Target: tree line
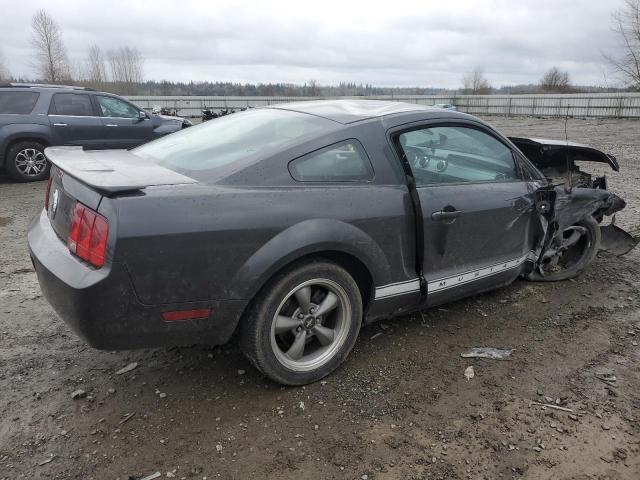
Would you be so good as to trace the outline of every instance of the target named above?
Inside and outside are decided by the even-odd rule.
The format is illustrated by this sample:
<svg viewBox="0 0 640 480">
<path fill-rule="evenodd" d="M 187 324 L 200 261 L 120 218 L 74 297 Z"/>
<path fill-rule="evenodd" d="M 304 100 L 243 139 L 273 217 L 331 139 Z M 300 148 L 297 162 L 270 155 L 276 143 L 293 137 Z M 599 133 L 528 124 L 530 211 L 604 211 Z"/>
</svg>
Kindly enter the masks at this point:
<svg viewBox="0 0 640 480">
<path fill-rule="evenodd" d="M 70 61 L 63 41 L 61 28 L 49 13 L 45 10 L 40 10 L 33 15 L 31 25 L 31 45 L 34 51 L 33 60 L 33 65 L 37 75 L 37 81 L 54 84 L 72 84 L 90 86 L 100 89 L 109 86 L 124 94 L 136 94 L 138 87 L 144 80 L 144 59 L 138 48 L 127 46 L 122 46 L 110 49 L 104 53 L 98 45 L 89 46 L 86 59 L 74 64 Z M 10 80 L 14 79 L 6 66 L 4 58 L 0 50 L 0 80 Z"/>
<path fill-rule="evenodd" d="M 462 77 L 462 89 L 425 88 L 421 87 L 377 87 L 370 84 L 342 82 L 337 85 L 322 85 L 313 79 L 303 84 L 280 83 L 188 82 L 144 81 L 144 58 L 138 48 L 125 45 L 103 51 L 99 45 L 91 45 L 87 51 L 86 58 L 78 62 L 70 62 L 59 25 L 46 10 L 40 10 L 32 17 L 31 32 L 31 44 L 34 50 L 34 66 L 37 73 L 37 81 L 56 84 L 74 84 L 126 95 L 194 95 L 281 96 L 344 96 L 449 94 L 453 93 L 470 94 L 565 93 L 632 90 L 640 91 L 640 0 L 623 0 L 623 6 L 613 14 L 613 27 L 620 41 L 619 55 L 604 55 L 607 61 L 619 75 L 625 85 L 625 89 L 575 86 L 571 82 L 569 72 L 555 66 L 546 71 L 537 84 L 509 86 L 493 88 L 481 65 Z M 8 68 L 0 46 L 0 81 L 15 80 L 27 80 L 14 78 Z"/>
</svg>

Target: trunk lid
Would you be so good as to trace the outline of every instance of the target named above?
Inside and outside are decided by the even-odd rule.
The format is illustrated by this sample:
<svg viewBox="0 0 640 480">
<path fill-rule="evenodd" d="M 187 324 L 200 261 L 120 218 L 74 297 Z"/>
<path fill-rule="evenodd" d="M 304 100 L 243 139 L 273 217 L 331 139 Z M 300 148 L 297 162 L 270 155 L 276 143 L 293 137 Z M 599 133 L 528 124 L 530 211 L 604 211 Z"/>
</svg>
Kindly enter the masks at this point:
<svg viewBox="0 0 640 480">
<path fill-rule="evenodd" d="M 45 154 L 48 160 L 66 174 L 78 180 L 92 189 L 103 194 L 108 195 L 129 191 L 143 189 L 149 186 L 189 184 L 197 183 L 197 181 L 146 159 L 140 157 L 126 150 L 85 151 L 80 147 L 50 147 L 45 149 Z"/>
</svg>

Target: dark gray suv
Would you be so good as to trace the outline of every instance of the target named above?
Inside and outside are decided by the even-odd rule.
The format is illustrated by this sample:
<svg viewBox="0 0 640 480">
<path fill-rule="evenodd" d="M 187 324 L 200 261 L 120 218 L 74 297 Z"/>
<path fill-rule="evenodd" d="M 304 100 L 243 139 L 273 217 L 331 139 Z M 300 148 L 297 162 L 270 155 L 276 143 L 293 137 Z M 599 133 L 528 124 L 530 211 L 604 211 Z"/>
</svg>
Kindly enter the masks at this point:
<svg viewBox="0 0 640 480">
<path fill-rule="evenodd" d="M 25 84 L 0 84 L 0 168 L 4 168 L 15 180 L 24 182 L 47 179 L 50 166 L 44 155 L 44 149 L 48 146 L 80 146 L 86 149 L 129 149 L 166 134 L 177 131 L 191 124 L 188 120 L 176 117 L 152 115 L 121 97 L 80 87 Z"/>
</svg>

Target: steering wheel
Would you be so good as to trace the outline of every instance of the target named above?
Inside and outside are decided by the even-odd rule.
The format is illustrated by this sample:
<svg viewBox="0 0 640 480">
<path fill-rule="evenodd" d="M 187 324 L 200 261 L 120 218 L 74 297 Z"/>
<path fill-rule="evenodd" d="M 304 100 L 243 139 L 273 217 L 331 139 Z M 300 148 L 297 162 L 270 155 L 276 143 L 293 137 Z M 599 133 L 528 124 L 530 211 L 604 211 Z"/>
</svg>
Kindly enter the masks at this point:
<svg viewBox="0 0 640 480">
<path fill-rule="evenodd" d="M 407 159 L 412 167 L 426 168 L 429 164 L 430 158 L 428 154 L 420 148 L 411 146 L 405 146 L 404 149 Z"/>
</svg>

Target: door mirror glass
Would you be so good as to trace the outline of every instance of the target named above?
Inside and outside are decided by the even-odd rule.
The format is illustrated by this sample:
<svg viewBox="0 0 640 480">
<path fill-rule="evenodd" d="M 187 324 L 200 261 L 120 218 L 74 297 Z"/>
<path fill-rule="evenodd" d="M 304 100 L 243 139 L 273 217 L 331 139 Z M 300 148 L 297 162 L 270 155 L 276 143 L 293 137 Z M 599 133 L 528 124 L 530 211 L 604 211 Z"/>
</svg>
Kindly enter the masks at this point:
<svg viewBox="0 0 640 480">
<path fill-rule="evenodd" d="M 140 120 L 144 120 L 148 118 L 149 118 L 146 112 L 144 111 L 140 111 L 139 114 L 139 118 Z"/>
</svg>

